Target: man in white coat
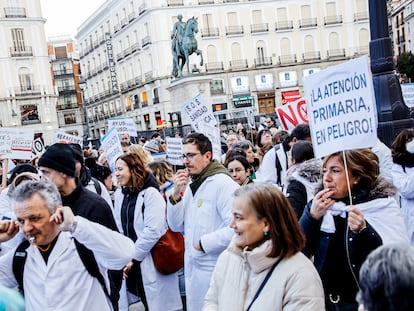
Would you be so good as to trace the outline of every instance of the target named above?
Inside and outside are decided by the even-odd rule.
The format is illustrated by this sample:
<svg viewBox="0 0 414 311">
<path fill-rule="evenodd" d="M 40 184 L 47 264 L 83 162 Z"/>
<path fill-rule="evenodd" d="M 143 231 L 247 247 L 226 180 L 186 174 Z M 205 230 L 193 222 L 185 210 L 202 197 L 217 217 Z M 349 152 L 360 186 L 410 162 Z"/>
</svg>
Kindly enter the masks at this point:
<svg viewBox="0 0 414 311">
<path fill-rule="evenodd" d="M 25 293 L 26 310 L 113 310 L 111 303 L 104 290 L 97 278 L 90 275 L 79 255 L 75 240 L 82 244 L 94 254 L 98 267 L 109 291 L 109 282 L 107 276 L 107 269 L 122 269 L 131 259 L 134 255 L 134 245 L 131 240 L 119 233 L 82 217 L 74 215 L 70 207 L 62 206 L 59 192 L 53 183 L 42 181 L 29 181 L 16 188 L 14 195 L 15 211 L 17 222 L 2 222 L 0 226 L 0 242 L 6 241 L 16 235 L 20 228 L 31 244 L 26 250 L 27 256 L 24 268 L 23 286 Z M 12 270 L 13 258 L 16 252 L 12 250 L 0 258 L 0 284 L 12 288 L 19 284 Z"/>
<path fill-rule="evenodd" d="M 232 231 L 229 226 L 232 218 L 231 210 L 233 193 L 239 186 L 230 176 L 225 168 L 217 161 L 212 159 L 212 144 L 206 136 L 200 133 L 190 133 L 183 140 L 183 162 L 186 169 L 178 170 L 174 178 L 174 190 L 168 201 L 167 216 L 169 225 L 172 230 L 184 232 L 185 240 L 185 280 L 187 303 L 187 310 L 196 311 L 202 310 L 205 295 L 208 289 L 211 276 L 218 257 L 227 247 L 233 235 Z"/>
</svg>

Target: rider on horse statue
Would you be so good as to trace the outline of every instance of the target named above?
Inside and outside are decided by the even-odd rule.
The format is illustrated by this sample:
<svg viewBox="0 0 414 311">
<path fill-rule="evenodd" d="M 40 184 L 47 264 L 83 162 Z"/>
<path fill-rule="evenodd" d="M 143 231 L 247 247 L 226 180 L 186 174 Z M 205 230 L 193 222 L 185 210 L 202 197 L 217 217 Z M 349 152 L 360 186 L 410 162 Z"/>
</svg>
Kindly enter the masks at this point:
<svg viewBox="0 0 414 311">
<path fill-rule="evenodd" d="M 184 32 L 185 25 L 186 23 L 182 21 L 183 16 L 180 13 L 177 17 L 178 21 L 174 24 L 171 37 L 172 41 L 172 51 L 178 51 L 180 47 L 182 44 L 182 40 Z"/>
</svg>

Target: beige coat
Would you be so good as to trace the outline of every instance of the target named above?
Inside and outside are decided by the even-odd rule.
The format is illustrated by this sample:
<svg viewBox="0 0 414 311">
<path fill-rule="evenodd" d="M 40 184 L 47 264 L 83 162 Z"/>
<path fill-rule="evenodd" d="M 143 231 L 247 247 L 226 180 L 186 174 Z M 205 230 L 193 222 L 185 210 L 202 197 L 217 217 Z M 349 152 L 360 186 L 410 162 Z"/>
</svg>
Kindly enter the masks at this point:
<svg viewBox="0 0 414 311">
<path fill-rule="evenodd" d="M 227 250 L 223 252 L 219 258 L 212 277 L 209 289 L 205 298 L 203 311 L 221 310 L 230 311 L 239 311 L 246 310 L 251 302 L 267 273 L 277 259 L 266 257 L 272 247 L 270 240 L 251 251 L 242 250 L 231 243 Z M 319 275 L 310 260 L 300 252 L 291 257 L 282 260 L 277 266 L 257 299 L 251 307 L 250 311 L 301 311 L 320 311 L 325 310 L 323 288 Z"/>
</svg>

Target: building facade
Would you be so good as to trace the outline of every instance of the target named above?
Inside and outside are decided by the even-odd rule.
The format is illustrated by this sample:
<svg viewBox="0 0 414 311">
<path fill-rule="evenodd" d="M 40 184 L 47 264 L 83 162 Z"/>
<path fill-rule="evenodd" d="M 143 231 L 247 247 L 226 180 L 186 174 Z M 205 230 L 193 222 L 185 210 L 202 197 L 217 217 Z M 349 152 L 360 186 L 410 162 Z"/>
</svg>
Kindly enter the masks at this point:
<svg viewBox="0 0 414 311">
<path fill-rule="evenodd" d="M 44 29 L 45 19 L 41 16 L 40 0 L 2 0 L 0 4 L 0 55 L 0 127 L 29 127 L 34 129 L 35 135 L 43 137 L 46 143 L 51 143 L 54 135 L 58 128 L 58 122 L 56 112 L 57 95 L 53 88 Z"/>
<path fill-rule="evenodd" d="M 58 99 L 56 108 L 58 118 L 59 128 L 69 134 L 77 136 L 83 136 L 86 132 L 86 121 L 83 106 L 82 94 L 79 86 L 80 72 L 79 58 L 77 53 L 74 52 L 74 41 L 69 37 L 57 37 L 49 40 L 48 47 L 49 60 L 50 60 L 55 90 L 58 94 Z"/>
<path fill-rule="evenodd" d="M 414 45 L 414 0 L 394 0 L 392 1 L 388 1 L 390 35 L 391 39 L 392 37 L 394 55 L 397 56 L 401 54 L 406 52 L 413 51 Z"/>
<path fill-rule="evenodd" d="M 107 118 L 120 116 L 134 118 L 138 131 L 151 130 L 167 125 L 173 127 L 189 123 L 188 119 L 181 111 L 181 106 L 199 93 L 215 114 L 224 131 L 230 119 L 244 117 L 246 108 L 253 108 L 258 115 L 274 113 L 276 106 L 295 100 L 303 95 L 303 77 L 343 61 L 368 53 L 369 39 L 368 3 L 364 0 L 339 1 L 311 0 L 290 1 L 258 0 L 160 0 L 156 1 L 134 0 L 108 0 L 80 27 L 77 35 L 82 75 L 86 82 L 85 103 L 91 139 L 99 138 L 106 133 Z M 171 35 L 179 14 L 183 15 L 183 22 L 195 17 L 198 24 L 198 31 L 195 36 L 205 64 L 200 66 L 201 56 L 194 54 L 190 56 L 190 75 L 184 67 L 184 75 L 176 79 L 172 75 L 173 65 Z"/>
</svg>

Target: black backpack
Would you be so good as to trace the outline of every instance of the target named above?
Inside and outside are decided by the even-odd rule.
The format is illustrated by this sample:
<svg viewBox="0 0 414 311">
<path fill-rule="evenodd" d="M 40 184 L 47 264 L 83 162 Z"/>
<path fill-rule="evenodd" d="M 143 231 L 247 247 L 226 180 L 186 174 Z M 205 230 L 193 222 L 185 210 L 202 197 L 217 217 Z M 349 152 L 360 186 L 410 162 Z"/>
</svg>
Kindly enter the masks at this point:
<svg viewBox="0 0 414 311">
<path fill-rule="evenodd" d="M 81 260 L 89 274 L 93 277 L 97 278 L 105 294 L 110 300 L 113 307 L 115 311 L 118 310 L 118 299 L 114 300 L 113 296 L 109 293 L 107 288 L 105 284 L 105 280 L 100 271 L 94 255 L 92 251 L 82 244 L 75 239 L 74 240 L 76 248 Z M 29 240 L 25 240 L 19 244 L 14 254 L 12 266 L 13 272 L 15 277 L 18 284 L 19 289 L 22 294 L 24 293 L 23 282 L 24 264 L 25 266 L 27 255 L 27 249 L 30 245 Z"/>
</svg>

